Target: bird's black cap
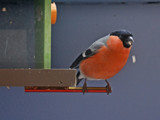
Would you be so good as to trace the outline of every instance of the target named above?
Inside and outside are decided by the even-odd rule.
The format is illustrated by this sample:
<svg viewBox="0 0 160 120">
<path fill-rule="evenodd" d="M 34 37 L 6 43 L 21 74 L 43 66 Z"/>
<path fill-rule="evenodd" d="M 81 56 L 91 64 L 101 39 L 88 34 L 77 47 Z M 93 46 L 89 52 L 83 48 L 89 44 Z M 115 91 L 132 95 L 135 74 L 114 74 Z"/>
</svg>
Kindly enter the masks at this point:
<svg viewBox="0 0 160 120">
<path fill-rule="evenodd" d="M 125 48 L 129 48 L 132 44 L 134 42 L 133 37 L 133 36 L 129 31 L 122 29 L 124 30 L 118 30 L 111 33 L 110 32 L 110 36 L 118 36 L 123 43 L 123 44 Z"/>
</svg>

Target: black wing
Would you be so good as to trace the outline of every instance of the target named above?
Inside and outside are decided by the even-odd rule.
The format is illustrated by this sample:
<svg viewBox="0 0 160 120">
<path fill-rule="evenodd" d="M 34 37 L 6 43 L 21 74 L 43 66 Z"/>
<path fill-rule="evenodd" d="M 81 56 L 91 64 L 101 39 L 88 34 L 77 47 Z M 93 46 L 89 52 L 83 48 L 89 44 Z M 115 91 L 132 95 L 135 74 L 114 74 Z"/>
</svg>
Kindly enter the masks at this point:
<svg viewBox="0 0 160 120">
<path fill-rule="evenodd" d="M 103 38 L 102 38 L 93 43 L 86 51 L 80 54 L 77 58 L 72 64 L 70 67 L 71 68 L 78 68 L 81 61 L 89 57 L 94 55 L 94 54 L 98 52 L 99 49 L 103 46 L 105 46 L 106 40 L 108 37 L 107 38 L 105 37 Z"/>
<path fill-rule="evenodd" d="M 90 50 L 92 49 L 89 49 L 79 55 L 75 61 L 74 61 L 70 67 L 71 68 L 75 68 L 79 67 L 80 62 L 85 59 L 95 54 L 97 52 Z"/>
</svg>

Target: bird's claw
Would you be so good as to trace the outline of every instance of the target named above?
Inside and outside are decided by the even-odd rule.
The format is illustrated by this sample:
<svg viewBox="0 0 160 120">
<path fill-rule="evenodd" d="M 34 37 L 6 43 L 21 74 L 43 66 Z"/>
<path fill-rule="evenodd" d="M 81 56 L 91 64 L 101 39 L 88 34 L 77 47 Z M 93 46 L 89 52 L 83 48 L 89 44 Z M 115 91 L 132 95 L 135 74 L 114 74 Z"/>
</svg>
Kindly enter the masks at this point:
<svg viewBox="0 0 160 120">
<path fill-rule="evenodd" d="M 107 85 L 106 88 L 107 95 L 110 95 L 108 94 L 112 92 L 111 86 L 109 85 Z"/>
<path fill-rule="evenodd" d="M 83 91 L 82 89 L 83 93 L 83 96 L 87 90 L 88 93 L 87 84 L 85 80 L 83 87 Z"/>
<path fill-rule="evenodd" d="M 106 80 L 105 80 L 107 84 L 106 87 L 106 91 L 108 96 L 109 94 L 110 93 L 112 92 L 112 89 L 108 81 Z"/>
</svg>

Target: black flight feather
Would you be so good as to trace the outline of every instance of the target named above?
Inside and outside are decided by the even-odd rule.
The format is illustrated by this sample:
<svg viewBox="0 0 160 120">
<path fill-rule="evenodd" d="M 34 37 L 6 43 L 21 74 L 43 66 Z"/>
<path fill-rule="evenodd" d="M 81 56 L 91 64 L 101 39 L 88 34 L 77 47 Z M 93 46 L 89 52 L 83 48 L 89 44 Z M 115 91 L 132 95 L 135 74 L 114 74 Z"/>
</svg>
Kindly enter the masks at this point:
<svg viewBox="0 0 160 120">
<path fill-rule="evenodd" d="M 87 58 L 95 54 L 95 53 L 91 51 L 91 49 L 86 50 L 85 52 L 80 54 L 75 61 L 72 64 L 70 67 L 72 69 L 72 68 L 78 68 L 78 66 L 82 60 L 86 59 Z M 84 55 L 83 55 L 84 54 Z"/>
</svg>

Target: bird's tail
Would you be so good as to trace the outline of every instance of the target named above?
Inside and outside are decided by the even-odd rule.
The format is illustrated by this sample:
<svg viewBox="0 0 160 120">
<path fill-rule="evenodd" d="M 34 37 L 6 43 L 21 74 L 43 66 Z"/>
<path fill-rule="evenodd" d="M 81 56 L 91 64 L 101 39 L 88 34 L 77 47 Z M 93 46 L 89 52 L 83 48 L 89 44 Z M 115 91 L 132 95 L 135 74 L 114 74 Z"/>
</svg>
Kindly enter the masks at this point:
<svg viewBox="0 0 160 120">
<path fill-rule="evenodd" d="M 80 78 L 80 71 L 78 71 L 76 76 L 77 80 L 77 84 L 75 85 L 77 85 L 81 82 L 83 78 Z"/>
</svg>

